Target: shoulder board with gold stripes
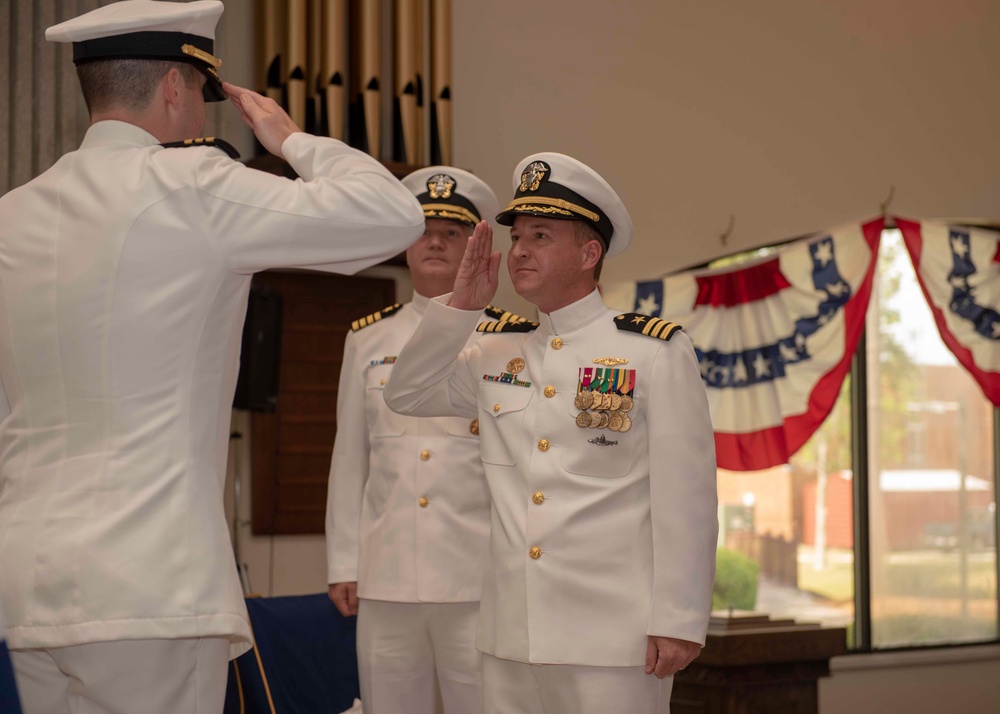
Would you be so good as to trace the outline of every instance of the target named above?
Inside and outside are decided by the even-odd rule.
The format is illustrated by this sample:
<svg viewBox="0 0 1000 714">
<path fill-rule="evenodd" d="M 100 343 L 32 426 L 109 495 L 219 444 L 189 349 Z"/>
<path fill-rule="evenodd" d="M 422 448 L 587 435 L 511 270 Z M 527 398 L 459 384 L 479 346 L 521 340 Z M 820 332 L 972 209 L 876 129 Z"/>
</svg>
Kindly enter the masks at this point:
<svg viewBox="0 0 1000 714">
<path fill-rule="evenodd" d="M 213 137 L 200 137 L 193 139 L 188 139 L 180 141 L 168 142 L 160 144 L 165 148 L 183 148 L 205 146 L 216 147 L 228 154 L 232 159 L 237 160 L 240 158 L 239 152 L 229 143 L 221 139 Z"/>
<path fill-rule="evenodd" d="M 525 322 L 526 319 L 518 315 L 505 310 L 503 308 L 491 305 L 488 305 L 484 310 L 485 313 L 499 321 L 520 322 Z"/>
<path fill-rule="evenodd" d="M 502 332 L 511 333 L 519 332 L 517 333 L 531 332 L 538 328 L 539 323 L 525 320 L 519 321 L 499 320 L 501 321 L 487 321 L 479 323 L 476 330 L 481 333 L 498 333 Z"/>
<path fill-rule="evenodd" d="M 353 321 L 350 326 L 353 333 L 375 323 L 394 314 L 401 308 L 401 304 L 395 304 L 379 311 Z"/>
<path fill-rule="evenodd" d="M 675 333 L 682 329 L 682 325 L 665 320 L 636 313 L 625 313 L 615 317 L 615 325 L 620 330 L 634 332 L 645 336 L 663 340 L 670 340 Z"/>
</svg>

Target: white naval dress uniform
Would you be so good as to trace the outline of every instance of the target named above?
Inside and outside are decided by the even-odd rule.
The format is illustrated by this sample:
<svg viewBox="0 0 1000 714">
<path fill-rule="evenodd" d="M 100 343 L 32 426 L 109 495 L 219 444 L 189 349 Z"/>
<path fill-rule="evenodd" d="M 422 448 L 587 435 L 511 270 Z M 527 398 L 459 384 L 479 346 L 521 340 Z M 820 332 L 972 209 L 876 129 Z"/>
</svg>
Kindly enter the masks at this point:
<svg viewBox="0 0 1000 714">
<path fill-rule="evenodd" d="M 399 356 L 385 394 L 388 405 L 402 413 L 425 415 L 455 414 L 480 420 L 481 450 L 492 500 L 490 549 L 485 572 L 477 645 L 486 655 L 522 663 L 637 668 L 645 663 L 647 635 L 669 636 L 704 644 L 711 604 L 717 530 L 714 444 L 706 397 L 691 342 L 680 332 L 668 342 L 615 328 L 615 315 L 596 292 L 541 319 L 537 331 L 487 335 L 463 351 L 465 334 L 480 315 L 432 302 L 413 338 Z M 600 358 L 635 372 L 630 430 L 624 433 L 577 427 L 574 399 L 584 369 L 601 367 Z M 509 379 L 511 360 L 524 359 L 524 369 Z"/>
<path fill-rule="evenodd" d="M 446 714 L 474 714 L 480 707 L 479 658 L 475 648 L 475 631 L 489 528 L 489 496 L 479 455 L 478 421 L 461 417 L 421 418 L 399 416 L 387 408 L 381 395 L 396 358 L 420 322 L 430 298 L 415 294 L 412 302 L 347 335 L 340 379 L 337 420 L 338 431 L 332 459 L 327 514 L 328 583 L 357 581 L 359 598 L 358 652 L 363 704 L 368 714 L 405 711 L 409 714 L 436 712 L 434 686 L 436 669 Z"/>
<path fill-rule="evenodd" d="M 163 148 L 151 134 L 129 123 L 104 121 L 91 126 L 79 150 L 66 155 L 40 177 L 0 198 L 0 377 L 11 412 L 0 424 L 0 603 L 7 616 L 11 649 L 58 648 L 99 641 L 223 637 L 233 657 L 249 648 L 251 634 L 224 517 L 223 490 L 232 398 L 238 369 L 242 327 L 252 273 L 269 268 L 295 265 L 348 274 L 398 253 L 418 236 L 425 220 L 415 199 L 379 163 L 337 141 L 295 133 L 284 142 L 281 152 L 303 180 L 294 182 L 246 168 L 215 147 Z"/>
</svg>

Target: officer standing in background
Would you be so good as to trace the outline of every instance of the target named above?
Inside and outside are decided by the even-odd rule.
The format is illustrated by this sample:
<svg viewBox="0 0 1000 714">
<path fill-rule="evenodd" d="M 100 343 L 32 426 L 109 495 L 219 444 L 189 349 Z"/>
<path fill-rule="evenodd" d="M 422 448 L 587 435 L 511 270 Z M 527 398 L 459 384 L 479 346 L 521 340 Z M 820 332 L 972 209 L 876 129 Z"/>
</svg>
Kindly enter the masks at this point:
<svg viewBox="0 0 1000 714">
<path fill-rule="evenodd" d="M 337 434 L 331 465 L 327 514 L 328 594 L 344 616 L 358 614 L 357 643 L 362 698 L 365 714 L 435 714 L 435 673 L 445 714 L 473 714 L 480 711 L 479 655 L 475 648 L 475 632 L 489 528 L 489 498 L 479 453 L 478 418 L 446 417 L 434 419 L 402 417 L 388 409 L 381 395 L 399 351 L 414 332 L 431 298 L 451 292 L 472 229 L 482 219 L 494 216 L 500 206 L 492 190 L 474 175 L 455 167 L 436 166 L 413 172 L 402 181 L 417 197 L 425 214 L 425 233 L 406 253 L 414 288 L 412 303 L 395 305 L 355 321 L 346 340 L 338 393 Z M 521 319 L 489 306 L 482 319 Z"/>
<path fill-rule="evenodd" d="M 273 101 L 220 81 L 213 32 L 224 7 L 215 0 L 182 3 L 125 0 L 47 29 L 48 40 L 70 43 L 92 123 L 80 147 L 34 180 L 0 198 L 0 531 L 0 604 L 6 616 L 13 664 L 27 714 L 217 714 L 222 710 L 229 659 L 250 648 L 251 634 L 224 515 L 223 498 L 229 427 L 248 293 L 254 271 L 293 265 L 349 274 L 400 252 L 418 236 L 424 220 L 416 200 L 378 162 L 338 141 L 305 135 Z M 285 158 L 303 180 L 296 182 L 252 170 L 231 158 L 226 143 L 200 140 L 206 102 L 228 97 L 268 151 Z"/>
<path fill-rule="evenodd" d="M 706 396 L 692 344 L 676 324 L 634 313 L 617 314 L 605 306 L 597 287 L 604 256 L 622 253 L 632 237 L 631 217 L 616 193 L 596 172 L 571 157 L 545 152 L 524 159 L 514 173 L 515 197 L 496 220 L 512 227 L 508 267 L 515 290 L 538 307 L 541 324 L 500 320 L 478 325 L 484 336 L 468 349 L 464 337 L 496 290 L 500 253 L 492 253 L 492 231 L 485 222 L 476 227 L 451 296 L 432 301 L 412 339 L 400 354 L 384 394 L 388 405 L 401 413 L 428 416 L 451 414 L 480 419 L 482 457 L 494 506 L 476 646 L 483 652 L 484 712 L 501 714 L 648 714 L 668 712 L 673 674 L 693 660 L 704 642 L 711 606 L 717 530 L 714 443 Z"/>
</svg>

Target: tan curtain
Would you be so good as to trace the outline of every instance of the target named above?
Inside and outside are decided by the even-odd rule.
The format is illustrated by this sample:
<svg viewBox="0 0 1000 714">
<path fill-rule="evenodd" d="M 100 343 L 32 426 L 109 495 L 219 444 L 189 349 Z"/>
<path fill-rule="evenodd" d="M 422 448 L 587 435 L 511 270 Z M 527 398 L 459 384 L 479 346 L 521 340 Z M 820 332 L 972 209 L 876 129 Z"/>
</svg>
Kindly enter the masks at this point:
<svg viewBox="0 0 1000 714">
<path fill-rule="evenodd" d="M 59 156 L 77 146 L 88 124 L 86 110 L 77 85 L 70 45 L 45 42 L 44 32 L 47 27 L 108 3 L 112 0 L 0 0 L 0 88 L 3 92 L 0 105 L 0 194 L 21 185 L 51 166 Z"/>
</svg>

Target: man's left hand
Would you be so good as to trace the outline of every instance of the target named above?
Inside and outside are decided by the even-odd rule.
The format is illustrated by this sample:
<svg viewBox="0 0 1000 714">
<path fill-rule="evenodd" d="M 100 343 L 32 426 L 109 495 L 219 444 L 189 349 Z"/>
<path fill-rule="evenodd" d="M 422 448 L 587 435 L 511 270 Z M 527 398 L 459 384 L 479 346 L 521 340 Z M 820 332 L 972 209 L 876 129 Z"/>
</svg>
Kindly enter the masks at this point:
<svg viewBox="0 0 1000 714">
<path fill-rule="evenodd" d="M 648 635 L 645 674 L 653 674 L 660 679 L 670 676 L 683 669 L 697 657 L 701 649 L 701 645 L 693 642 L 674 638 Z"/>
</svg>

